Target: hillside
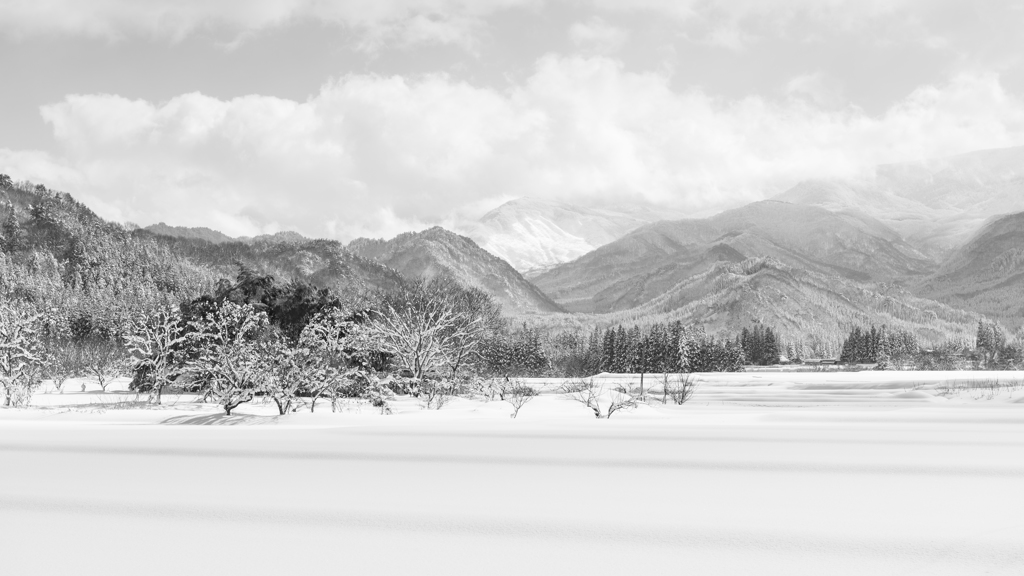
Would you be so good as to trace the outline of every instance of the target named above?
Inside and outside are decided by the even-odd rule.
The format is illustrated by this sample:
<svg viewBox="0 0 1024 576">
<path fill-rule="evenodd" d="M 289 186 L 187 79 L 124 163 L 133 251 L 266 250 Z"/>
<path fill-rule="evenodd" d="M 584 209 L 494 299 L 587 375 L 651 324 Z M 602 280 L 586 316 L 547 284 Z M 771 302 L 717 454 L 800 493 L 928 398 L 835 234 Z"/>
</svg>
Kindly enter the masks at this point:
<svg viewBox="0 0 1024 576">
<path fill-rule="evenodd" d="M 161 222 L 144 228 L 147 231 L 157 235 L 190 240 L 201 240 L 216 244 L 235 242 L 249 243 L 259 241 L 291 243 L 303 243 L 311 240 L 294 231 L 283 231 L 272 234 L 265 234 L 252 237 L 242 237 L 234 238 L 217 231 L 203 227 L 193 227 L 171 226 Z"/>
<path fill-rule="evenodd" d="M 160 242 L 192 262 L 205 266 L 221 277 L 232 278 L 237 272 L 239 263 L 274 276 L 281 281 L 304 280 L 318 286 L 349 294 L 392 289 L 403 281 L 402 276 L 395 271 L 374 261 L 349 253 L 339 242 L 331 240 L 282 241 L 274 238 L 245 242 L 237 241 L 216 244 L 200 241 L 178 238 L 158 237 Z"/>
<path fill-rule="evenodd" d="M 302 280 L 349 295 L 396 287 L 404 280 L 398 273 L 378 263 L 347 252 L 338 242 L 325 240 L 299 241 L 288 233 L 253 240 L 212 242 L 206 238 L 185 234 L 169 236 L 142 229 L 131 230 L 119 224 L 105 221 L 67 194 L 37 188 L 13 186 L 0 191 L 0 218 L 4 223 L 0 239 L 0 295 L 53 304 L 75 317 L 117 325 L 133 315 L 144 315 L 156 306 L 184 301 L 210 292 L 218 280 L 235 278 L 239 263 L 284 281 Z"/>
<path fill-rule="evenodd" d="M 1014 329 L 1024 323 L 1024 212 L 994 219 L 987 224 L 963 246 L 951 254 L 934 274 L 921 282 L 914 290 L 921 296 L 941 301 L 953 306 L 978 312 L 987 316 L 1000 319 Z"/>
<path fill-rule="evenodd" d="M 630 313 L 646 317 L 663 317 L 704 324 L 712 331 L 733 334 L 752 323 L 759 322 L 772 326 L 792 340 L 804 340 L 811 349 L 840 341 L 854 326 L 883 325 L 914 330 L 924 342 L 938 343 L 954 336 L 969 337 L 975 318 L 970 314 L 933 301 L 916 297 L 904 288 L 891 284 L 870 285 L 836 275 L 788 266 L 772 258 L 752 258 L 739 262 L 717 262 L 702 273 L 688 278 Z M 838 351 L 822 350 L 824 356 Z"/>
<path fill-rule="evenodd" d="M 157 235 L 186 239 L 201 240 L 216 244 L 235 241 L 235 239 L 220 232 L 206 227 L 193 227 L 171 226 L 162 222 L 145 227 L 143 229 Z"/>
<path fill-rule="evenodd" d="M 530 277 L 557 264 L 567 262 L 615 240 L 647 223 L 681 216 L 670 211 L 649 209 L 640 206 L 625 208 L 602 208 L 584 207 L 533 198 L 521 198 L 506 203 L 484 215 L 479 221 L 462 223 L 457 228 L 458 232 L 473 239 L 479 246 L 510 263 L 513 267 Z"/>
<path fill-rule="evenodd" d="M 507 313 L 532 313 L 561 311 L 559 307 L 506 262 L 483 249 L 470 239 L 445 230 L 438 226 L 422 232 L 402 234 L 391 240 L 356 239 L 346 247 L 354 254 L 381 263 L 409 278 L 422 278 L 427 279 L 443 274 L 451 276 L 464 285 L 477 287 L 492 295 Z"/>
<path fill-rule="evenodd" d="M 923 276 L 934 270 L 935 264 L 899 238 L 898 234 L 877 221 L 854 212 L 835 213 L 820 208 L 764 200 L 707 219 L 660 222 L 645 226 L 622 238 L 574 261 L 557 267 L 537 277 L 535 281 L 542 290 L 570 310 L 584 312 L 611 312 L 634 308 L 654 300 L 688 278 L 705 273 L 718 262 L 738 263 L 750 258 L 770 257 L 787 266 L 863 282 L 889 282 Z"/>
<path fill-rule="evenodd" d="M 0 218 L 4 222 L 0 239 L 0 297 L 44 304 L 84 330 L 115 331 L 133 317 L 144 316 L 156 307 L 196 297 L 210 290 L 219 276 L 216 271 L 190 260 L 147 232 L 130 230 L 118 224 L 105 221 L 69 195 L 24 183 L 0 189 Z"/>
<path fill-rule="evenodd" d="M 846 180 L 815 180 L 803 182 L 777 196 L 777 200 L 838 210 L 855 208 L 863 211 L 899 232 L 908 242 L 930 255 L 941 258 L 960 247 L 992 217 L 1024 210 L 1024 146 L 1003 149 L 987 150 L 927 161 L 879 166 L 872 177 Z"/>
</svg>

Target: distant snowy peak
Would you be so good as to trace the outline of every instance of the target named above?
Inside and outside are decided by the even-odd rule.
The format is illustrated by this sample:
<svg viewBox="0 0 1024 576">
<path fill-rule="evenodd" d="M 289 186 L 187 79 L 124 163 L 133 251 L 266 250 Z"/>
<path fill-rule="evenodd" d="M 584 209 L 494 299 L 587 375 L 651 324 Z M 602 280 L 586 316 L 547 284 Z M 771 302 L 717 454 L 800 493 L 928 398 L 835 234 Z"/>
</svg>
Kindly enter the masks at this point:
<svg viewBox="0 0 1024 576">
<path fill-rule="evenodd" d="M 491 253 L 507 261 L 516 269 L 527 274 L 533 274 L 575 259 L 599 247 L 609 243 L 648 223 L 664 219 L 682 218 L 678 213 L 644 207 L 614 208 L 590 208 L 534 198 L 520 198 L 506 203 L 487 213 L 477 221 L 461 223 L 459 230 Z"/>
<path fill-rule="evenodd" d="M 878 219 L 900 232 L 903 237 L 932 256 L 941 258 L 963 245 L 992 217 L 1024 210 L 1024 146 L 1003 149 L 985 150 L 949 157 L 909 163 L 878 166 L 874 177 L 845 180 L 813 180 L 802 182 L 775 198 L 782 201 L 817 206 L 832 210 L 856 208 Z"/>
</svg>

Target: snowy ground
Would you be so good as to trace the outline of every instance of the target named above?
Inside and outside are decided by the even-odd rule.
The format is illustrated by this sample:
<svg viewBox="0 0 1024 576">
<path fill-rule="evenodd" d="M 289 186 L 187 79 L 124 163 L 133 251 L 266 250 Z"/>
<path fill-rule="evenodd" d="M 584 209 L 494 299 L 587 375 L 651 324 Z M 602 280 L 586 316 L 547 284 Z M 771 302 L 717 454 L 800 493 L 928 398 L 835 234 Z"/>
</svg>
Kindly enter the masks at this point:
<svg viewBox="0 0 1024 576">
<path fill-rule="evenodd" d="M 511 421 L 509 404 L 458 399 L 439 411 L 424 411 L 411 398 L 395 402 L 396 414 L 382 417 L 359 405 L 335 415 L 325 403 L 316 412 L 276 417 L 271 405 L 248 405 L 229 418 L 174 396 L 162 410 L 131 408 L 136 397 L 111 387 L 106 394 L 71 383 L 62 395 L 48 389 L 33 399 L 34 409 L 0 411 L 0 574 L 768 574 L 1021 575 L 1024 568 L 1024 373 L 955 373 L 754 374 L 706 375 L 696 397 L 685 406 L 650 404 L 599 422 L 587 409 L 550 392 L 539 396 Z M 611 375 L 600 380 L 611 386 L 631 378 Z M 533 381 L 549 391 L 559 382 Z"/>
</svg>

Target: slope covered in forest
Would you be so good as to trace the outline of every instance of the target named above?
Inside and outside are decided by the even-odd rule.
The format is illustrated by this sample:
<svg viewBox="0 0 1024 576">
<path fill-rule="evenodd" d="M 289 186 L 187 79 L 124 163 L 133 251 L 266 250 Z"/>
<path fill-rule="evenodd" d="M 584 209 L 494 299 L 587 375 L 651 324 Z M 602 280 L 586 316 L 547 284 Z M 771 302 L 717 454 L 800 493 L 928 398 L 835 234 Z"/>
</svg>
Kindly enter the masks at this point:
<svg viewBox="0 0 1024 576">
<path fill-rule="evenodd" d="M 509 313 L 537 313 L 562 311 L 560 307 L 528 281 L 508 263 L 478 246 L 473 240 L 438 227 L 420 232 L 401 234 L 390 240 L 356 239 L 347 246 L 348 250 L 362 257 L 376 261 L 398 271 L 405 277 L 429 279 L 439 275 L 451 276 L 464 285 L 479 288 L 491 295 Z"/>
<path fill-rule="evenodd" d="M 919 295 L 999 319 L 1012 328 L 1020 326 L 1024 321 L 1024 212 L 997 218 L 987 224 L 968 242 L 950 255 L 933 275 L 923 280 L 915 289 Z"/>
</svg>

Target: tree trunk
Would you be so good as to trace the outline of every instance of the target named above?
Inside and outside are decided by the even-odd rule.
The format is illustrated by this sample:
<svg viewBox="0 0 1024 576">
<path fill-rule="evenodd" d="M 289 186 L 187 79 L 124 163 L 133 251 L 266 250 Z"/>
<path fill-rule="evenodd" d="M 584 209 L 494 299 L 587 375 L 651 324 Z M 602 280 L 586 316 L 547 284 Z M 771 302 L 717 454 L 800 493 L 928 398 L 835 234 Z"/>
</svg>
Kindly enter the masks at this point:
<svg viewBox="0 0 1024 576">
<path fill-rule="evenodd" d="M 289 399 L 282 401 L 282 398 L 274 397 L 275 404 L 277 405 L 279 411 L 279 415 L 285 415 L 290 408 L 291 404 L 291 400 Z"/>
<path fill-rule="evenodd" d="M 163 385 L 154 384 L 151 394 L 151 403 L 155 405 L 161 405 L 162 391 Z"/>
</svg>

